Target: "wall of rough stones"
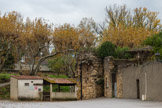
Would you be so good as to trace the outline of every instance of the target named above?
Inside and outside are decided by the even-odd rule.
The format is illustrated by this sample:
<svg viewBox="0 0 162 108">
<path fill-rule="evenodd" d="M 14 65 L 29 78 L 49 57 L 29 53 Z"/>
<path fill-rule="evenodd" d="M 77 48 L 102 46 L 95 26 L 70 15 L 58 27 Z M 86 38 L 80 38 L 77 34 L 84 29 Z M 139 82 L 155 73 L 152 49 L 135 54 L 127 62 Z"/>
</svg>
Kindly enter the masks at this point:
<svg viewBox="0 0 162 108">
<path fill-rule="evenodd" d="M 103 81 L 102 83 L 103 75 L 103 69 L 102 60 L 96 56 L 93 52 L 85 53 L 85 52 L 83 53 L 82 54 L 78 56 L 77 61 L 77 67 L 76 78 L 81 81 L 80 82 L 78 89 L 78 98 L 81 98 L 81 82 L 82 84 L 82 99 L 90 99 L 99 97 L 103 96 L 104 93 L 102 92 L 104 91 L 103 86 Z M 81 80 L 82 77 L 82 82 Z"/>
<path fill-rule="evenodd" d="M 107 97 L 111 98 L 112 96 L 112 78 L 111 71 L 114 67 L 113 60 L 111 57 L 106 57 L 104 60 L 104 96 Z"/>
<path fill-rule="evenodd" d="M 76 77 L 78 80 L 78 99 L 81 99 L 81 90 L 82 92 L 82 99 L 90 99 L 99 97 L 104 96 L 110 98 L 114 97 L 115 96 L 118 98 L 138 98 L 137 94 L 139 93 L 140 100 L 144 95 L 146 100 L 162 100 L 162 95 L 161 91 L 162 85 L 162 63 L 158 61 L 148 61 L 140 60 L 139 58 L 129 59 L 114 59 L 111 57 L 107 57 L 104 59 L 104 63 L 102 65 L 102 60 L 96 56 L 93 52 L 85 53 L 85 52 L 79 56 L 78 57 L 77 62 L 77 66 Z M 114 89 L 116 86 L 116 91 L 114 94 Z M 137 86 L 137 82 L 139 82 L 139 87 Z M 138 93 L 137 88 L 139 88 L 139 92 Z M 81 82 L 82 84 L 82 91 L 81 88 Z M 104 79 L 103 83 L 102 79 Z M 115 73 L 115 78 L 114 76 Z M 113 86 L 116 85 L 115 87 Z"/>
<path fill-rule="evenodd" d="M 123 96 L 123 74 L 120 69 L 120 66 L 119 66 L 116 74 L 117 84 L 117 98 L 122 98 Z"/>
<path fill-rule="evenodd" d="M 114 90 L 113 92 L 112 74 L 115 73 L 116 77 L 116 83 L 117 85 L 116 90 L 117 88 L 116 93 L 116 97 L 118 98 L 122 98 L 123 96 L 123 81 L 122 76 L 123 78 L 123 73 L 120 71 L 121 67 L 120 63 L 118 64 L 116 64 L 116 61 L 111 57 L 106 57 L 104 60 L 104 96 L 107 97 L 112 98 L 113 96 L 113 94 Z M 116 65 L 118 66 L 115 66 Z"/>
</svg>

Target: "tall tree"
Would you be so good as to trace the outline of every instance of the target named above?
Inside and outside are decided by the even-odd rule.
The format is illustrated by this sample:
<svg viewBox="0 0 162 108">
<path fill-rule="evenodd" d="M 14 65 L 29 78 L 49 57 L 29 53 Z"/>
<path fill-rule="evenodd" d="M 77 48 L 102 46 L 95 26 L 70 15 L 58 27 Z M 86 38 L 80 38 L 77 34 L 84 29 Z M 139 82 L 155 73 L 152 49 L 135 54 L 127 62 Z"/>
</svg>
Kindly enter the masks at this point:
<svg viewBox="0 0 162 108">
<path fill-rule="evenodd" d="M 34 76 L 39 69 L 40 64 L 47 58 L 48 58 L 49 54 L 48 52 L 50 43 L 51 26 L 49 24 L 48 25 L 44 19 L 40 18 L 37 19 L 37 18 L 33 21 L 32 21 L 28 18 L 25 24 L 24 35 L 21 39 L 22 43 L 24 44 L 24 48 L 22 49 L 25 49 L 24 56 L 29 59 L 30 74 Z"/>
<path fill-rule="evenodd" d="M 80 24 L 78 25 L 80 32 L 79 38 L 80 40 L 80 44 L 82 45 L 79 45 L 83 48 L 88 48 L 95 47 L 96 41 L 97 41 L 97 37 L 96 34 L 97 36 L 96 32 L 97 26 L 95 22 L 92 18 L 83 18 L 80 22 Z"/>
<path fill-rule="evenodd" d="M 4 67 L 4 66 L 9 58 L 11 57 L 9 56 L 14 56 L 15 60 L 13 61 L 15 61 L 17 57 L 16 53 L 15 49 L 16 51 L 16 45 L 20 36 L 22 35 L 23 29 L 23 19 L 20 14 L 14 11 L 13 12 L 7 13 L 6 13 L 1 17 L 0 18 L 0 62 L 1 60 L 0 67 L 0 72 Z"/>
<path fill-rule="evenodd" d="M 75 73 L 74 72 L 75 68 L 74 65 L 75 61 L 76 53 L 80 48 L 81 47 L 80 45 L 80 41 L 79 37 L 80 33 L 78 29 L 74 27 L 69 24 L 63 24 L 65 25 L 61 25 L 57 27 L 55 27 L 53 34 L 53 43 L 55 48 L 54 51 L 62 51 L 66 50 L 73 49 L 73 52 L 67 52 L 62 55 L 63 61 L 69 77 L 74 77 Z"/>
<path fill-rule="evenodd" d="M 57 27 L 55 27 L 53 34 L 53 41 L 55 48 L 55 50 L 61 50 L 59 51 L 63 50 L 72 49 L 78 50 L 80 46 L 79 43 L 79 34 L 78 29 L 77 29 L 69 24 L 63 24 L 65 25 L 60 25 Z"/>
<path fill-rule="evenodd" d="M 143 41 L 144 40 L 148 37 L 159 32 L 160 31 L 162 26 L 161 25 L 160 21 L 157 16 L 159 14 L 156 12 L 152 12 L 150 11 L 146 8 L 137 8 L 133 10 L 135 11 L 129 11 L 131 10 L 127 9 L 125 5 L 123 6 L 117 6 L 106 8 L 106 14 L 107 16 L 106 21 L 108 24 L 107 28 L 103 30 L 103 33 L 102 42 L 106 41 L 110 41 L 115 44 L 122 47 L 125 46 L 127 46 L 131 48 L 136 46 L 136 47 L 140 46 Z"/>
</svg>

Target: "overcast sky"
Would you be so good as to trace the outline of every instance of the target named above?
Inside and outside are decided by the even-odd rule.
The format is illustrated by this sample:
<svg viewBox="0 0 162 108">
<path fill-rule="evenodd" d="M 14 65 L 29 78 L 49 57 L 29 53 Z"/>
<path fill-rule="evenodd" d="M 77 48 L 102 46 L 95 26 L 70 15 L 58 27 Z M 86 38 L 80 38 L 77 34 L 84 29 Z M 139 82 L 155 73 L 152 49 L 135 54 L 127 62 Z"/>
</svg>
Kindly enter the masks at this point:
<svg viewBox="0 0 162 108">
<path fill-rule="evenodd" d="M 33 19 L 36 17 L 41 17 L 46 19 L 50 22 L 55 24 L 59 24 L 68 23 L 77 25 L 83 17 L 92 17 L 97 23 L 101 23 L 105 18 L 105 7 L 108 6 L 115 4 L 120 5 L 126 4 L 128 8 L 133 9 L 137 7 L 146 7 L 150 10 L 159 12 L 159 17 L 162 21 L 162 0 L 0 0 L 0 10 L 2 14 L 5 12 L 16 11 L 22 14 L 24 18 L 29 17 L 32 19 Z"/>
</svg>

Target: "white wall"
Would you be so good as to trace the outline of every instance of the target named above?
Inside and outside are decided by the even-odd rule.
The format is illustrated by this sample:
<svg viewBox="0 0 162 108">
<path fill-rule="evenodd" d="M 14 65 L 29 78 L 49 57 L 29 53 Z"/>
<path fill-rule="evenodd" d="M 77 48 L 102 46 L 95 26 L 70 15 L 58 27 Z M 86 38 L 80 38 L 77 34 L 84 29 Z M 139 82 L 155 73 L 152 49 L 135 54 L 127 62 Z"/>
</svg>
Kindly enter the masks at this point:
<svg viewBox="0 0 162 108">
<path fill-rule="evenodd" d="M 40 99 L 40 95 L 39 92 L 43 92 L 43 85 L 43 80 L 18 80 L 18 98 L 21 99 Z M 25 86 L 25 83 L 29 83 L 29 86 Z M 42 84 L 42 85 L 34 85 L 34 84 L 38 83 L 36 84 Z M 37 91 L 40 89 L 41 89 L 41 91 Z M 30 82 L 33 81 L 33 83 Z"/>
<path fill-rule="evenodd" d="M 16 100 L 18 99 L 18 90 L 17 79 L 16 79 L 12 77 L 10 79 L 10 98 Z"/>
</svg>

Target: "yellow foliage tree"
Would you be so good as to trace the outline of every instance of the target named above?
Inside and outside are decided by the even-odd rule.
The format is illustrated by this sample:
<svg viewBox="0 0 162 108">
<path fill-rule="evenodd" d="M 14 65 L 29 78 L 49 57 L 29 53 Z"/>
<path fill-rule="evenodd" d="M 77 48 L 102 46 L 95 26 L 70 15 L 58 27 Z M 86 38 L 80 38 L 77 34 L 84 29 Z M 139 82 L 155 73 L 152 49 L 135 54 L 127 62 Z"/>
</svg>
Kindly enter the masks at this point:
<svg viewBox="0 0 162 108">
<path fill-rule="evenodd" d="M 48 55 L 52 56 L 49 53 L 49 45 L 51 44 L 50 41 L 51 29 L 51 25 L 47 24 L 45 20 L 41 18 L 37 18 L 33 21 L 32 21 L 28 18 L 27 18 L 24 29 L 24 35 L 20 38 L 21 41 L 24 46 L 25 51 L 24 52 L 24 56 L 27 57 L 30 62 L 29 67 L 30 65 L 30 74 L 34 76 L 39 69 L 40 64 L 47 58 L 50 56 Z"/>
<path fill-rule="evenodd" d="M 147 37 L 152 35 L 153 34 L 157 33 L 161 30 L 161 26 L 160 21 L 157 17 L 158 13 L 156 12 L 152 12 L 148 10 L 146 9 L 148 8 L 136 8 L 132 13 L 127 9 L 125 5 L 118 7 L 114 6 L 114 8 L 113 9 L 112 7 L 106 8 L 107 20 L 108 26 L 107 28 L 103 30 L 103 35 L 102 42 L 106 41 L 110 41 L 115 44 L 122 47 L 125 46 L 127 46 L 131 48 L 140 46 L 140 45 Z"/>
<path fill-rule="evenodd" d="M 97 27 L 95 21 L 91 18 L 83 18 L 80 22 L 80 24 L 78 25 L 80 33 L 79 38 L 80 42 L 80 46 L 83 48 L 88 48 L 95 47 L 96 42 L 97 40 L 96 33 L 96 29 Z"/>
<path fill-rule="evenodd" d="M 19 38 L 22 34 L 23 30 L 23 19 L 20 14 L 14 11 L 13 12 L 7 13 L 6 13 L 2 16 L 0 18 L 0 60 L 1 64 L 0 65 L 0 72 L 4 66 L 5 63 L 9 56 L 9 54 L 13 56 L 14 56 L 15 60 L 17 59 L 16 48 L 17 50 L 16 46 L 18 42 Z"/>
<path fill-rule="evenodd" d="M 77 50 L 78 50 L 80 46 L 79 43 L 79 35 L 78 28 L 77 30 L 74 26 L 73 28 L 70 24 L 63 24 L 65 25 L 61 25 L 57 27 L 55 27 L 53 34 L 53 41 L 55 48 L 56 51 L 61 51 L 70 49 Z"/>
</svg>

